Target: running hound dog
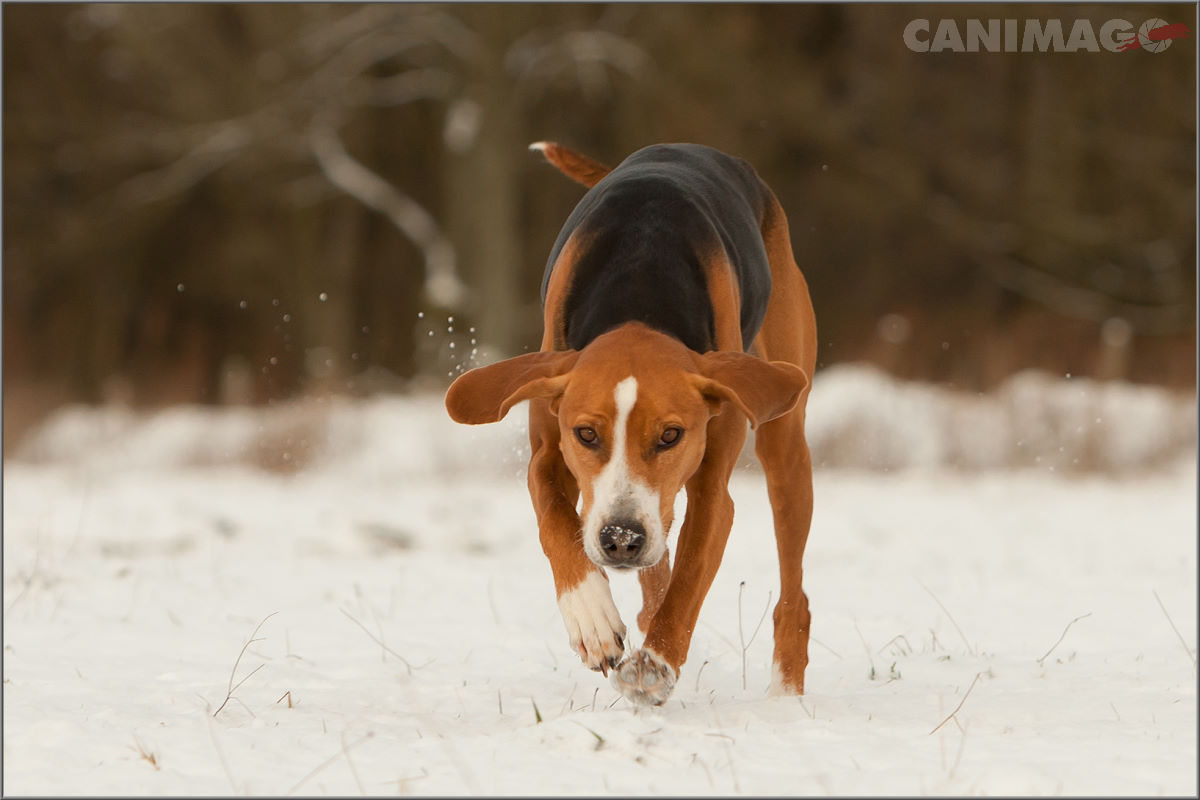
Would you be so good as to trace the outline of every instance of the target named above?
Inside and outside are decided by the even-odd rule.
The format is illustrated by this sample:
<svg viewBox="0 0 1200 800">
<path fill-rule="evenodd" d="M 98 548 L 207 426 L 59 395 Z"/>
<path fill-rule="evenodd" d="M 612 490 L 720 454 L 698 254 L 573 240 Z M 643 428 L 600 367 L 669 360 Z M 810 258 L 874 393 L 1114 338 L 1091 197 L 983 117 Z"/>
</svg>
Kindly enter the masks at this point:
<svg viewBox="0 0 1200 800">
<path fill-rule="evenodd" d="M 543 142 L 531 146 L 566 175 L 590 188 L 563 226 L 549 257 L 543 281 L 544 333 L 540 350 L 466 372 L 451 385 L 444 400 L 451 419 L 465 424 L 495 423 L 520 401 L 529 401 L 530 462 L 527 482 L 570 643 L 588 667 L 603 672 L 633 703 L 659 705 L 669 697 L 684 662 L 699 612 L 720 563 L 734 516 L 728 481 L 745 440 L 747 422 L 756 430 L 755 452 L 765 472 L 780 560 L 781 593 L 774 611 L 773 693 L 803 694 L 810 620 L 801 569 L 813 504 L 811 460 L 804 433 L 805 409 L 816 358 L 816 323 L 807 285 L 793 258 L 787 219 L 775 196 L 747 162 L 697 144 L 661 144 L 638 150 L 613 169 L 556 144 Z M 645 637 L 641 649 L 626 653 L 626 630 L 610 593 L 606 569 L 637 570 L 644 604 L 636 620 Z M 673 568 L 667 542 L 679 490 L 688 497 Z"/>
</svg>

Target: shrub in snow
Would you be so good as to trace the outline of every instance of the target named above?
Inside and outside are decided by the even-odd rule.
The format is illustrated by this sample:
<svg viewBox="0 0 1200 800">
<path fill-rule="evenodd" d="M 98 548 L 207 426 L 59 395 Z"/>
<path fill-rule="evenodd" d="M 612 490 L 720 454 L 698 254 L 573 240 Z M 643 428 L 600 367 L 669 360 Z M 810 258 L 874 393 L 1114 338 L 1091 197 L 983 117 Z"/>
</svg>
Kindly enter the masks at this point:
<svg viewBox="0 0 1200 800">
<path fill-rule="evenodd" d="M 837 365 L 816 374 L 808 411 L 807 432 L 816 467 L 885 470 L 948 468 L 968 471 L 1026 466 L 1056 471 L 1138 472 L 1194 458 L 1196 445 L 1196 397 L 1159 388 L 1027 372 L 1015 375 L 990 394 L 973 394 L 898 380 L 871 366 Z M 365 400 L 309 399 L 260 407 L 172 407 L 148 414 L 123 408 L 74 406 L 62 409 L 25 440 L 15 458 L 35 462 L 69 462 L 98 469 L 242 464 L 292 472 L 309 466 L 353 471 L 375 481 L 402 480 L 407 476 L 453 476 L 466 473 L 523 474 L 528 454 L 525 414 L 516 412 L 497 424 L 476 427 L 456 425 L 446 416 L 440 394 L 381 396 Z M 741 464 L 754 464 L 749 444 Z"/>
<path fill-rule="evenodd" d="M 1153 387 L 1078 378 L 1060 378 L 1036 371 L 1019 372 L 989 394 L 971 394 L 929 385 L 899 381 L 872 367 L 841 364 L 818 373 L 809 403 L 807 432 L 815 463 L 819 466 L 879 469 L 945 467 L 973 470 L 1010 467 L 1037 467 L 1065 471 L 1133 472 L 1158 467 L 1196 455 L 1196 397 Z"/>
</svg>

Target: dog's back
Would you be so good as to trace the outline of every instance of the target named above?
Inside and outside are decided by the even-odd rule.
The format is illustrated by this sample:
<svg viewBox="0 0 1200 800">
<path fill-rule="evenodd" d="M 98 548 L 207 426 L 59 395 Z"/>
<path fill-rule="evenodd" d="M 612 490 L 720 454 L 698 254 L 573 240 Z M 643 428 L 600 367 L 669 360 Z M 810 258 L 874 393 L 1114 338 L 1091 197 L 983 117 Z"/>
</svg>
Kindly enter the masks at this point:
<svg viewBox="0 0 1200 800">
<path fill-rule="evenodd" d="M 678 338 L 693 351 L 706 352 L 716 348 L 712 302 L 704 263 L 715 255 L 727 259 L 737 278 L 740 303 L 742 342 L 747 349 L 761 326 L 772 283 L 761 231 L 762 217 L 771 195 L 749 164 L 711 148 L 688 143 L 648 146 L 634 153 L 612 170 L 588 159 L 583 165 L 556 151 L 550 161 L 582 184 L 601 176 L 568 218 L 550 254 L 542 286 L 543 302 L 555 267 L 572 269 L 567 296 L 563 299 L 562 347 L 579 350 L 607 331 L 627 321 L 639 321 Z M 564 247 L 573 234 L 588 243 L 580 259 L 564 267 L 559 261 Z"/>
</svg>

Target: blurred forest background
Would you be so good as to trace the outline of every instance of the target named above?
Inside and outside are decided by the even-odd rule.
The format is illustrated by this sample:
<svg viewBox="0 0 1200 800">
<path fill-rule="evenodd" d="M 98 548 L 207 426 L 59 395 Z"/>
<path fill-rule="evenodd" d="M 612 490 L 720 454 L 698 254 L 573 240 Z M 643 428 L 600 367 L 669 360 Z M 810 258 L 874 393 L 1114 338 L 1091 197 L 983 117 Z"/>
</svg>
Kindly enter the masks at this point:
<svg viewBox="0 0 1200 800">
<path fill-rule="evenodd" d="M 259 403 L 317 392 L 357 393 L 443 387 L 476 347 L 480 361 L 537 348 L 540 337 L 539 283 L 550 245 L 582 191 L 525 149 L 533 140 L 557 140 L 613 165 L 644 144 L 666 141 L 701 142 L 747 158 L 781 198 L 818 312 L 821 364 L 868 360 L 899 376 L 980 392 L 1027 368 L 1193 389 L 1196 376 L 1196 40 L 1177 40 L 1163 53 L 913 53 L 900 38 L 910 19 L 1046 19 L 1141 22 L 1156 17 L 1197 30 L 1195 5 L 645 5 L 55 4 L 3 5 L 3 382 L 5 448 L 43 415 L 64 402 Z"/>
</svg>

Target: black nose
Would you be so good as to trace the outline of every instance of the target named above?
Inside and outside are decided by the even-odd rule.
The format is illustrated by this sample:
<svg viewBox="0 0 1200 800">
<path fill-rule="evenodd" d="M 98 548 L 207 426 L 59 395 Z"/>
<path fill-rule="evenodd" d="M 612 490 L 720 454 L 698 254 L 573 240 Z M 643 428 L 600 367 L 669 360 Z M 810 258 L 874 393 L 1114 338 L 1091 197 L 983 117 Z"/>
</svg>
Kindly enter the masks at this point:
<svg viewBox="0 0 1200 800">
<path fill-rule="evenodd" d="M 604 526 L 599 533 L 599 544 L 606 558 L 616 567 L 636 560 L 639 556 L 645 543 L 645 528 L 637 521 L 622 521 Z"/>
</svg>

